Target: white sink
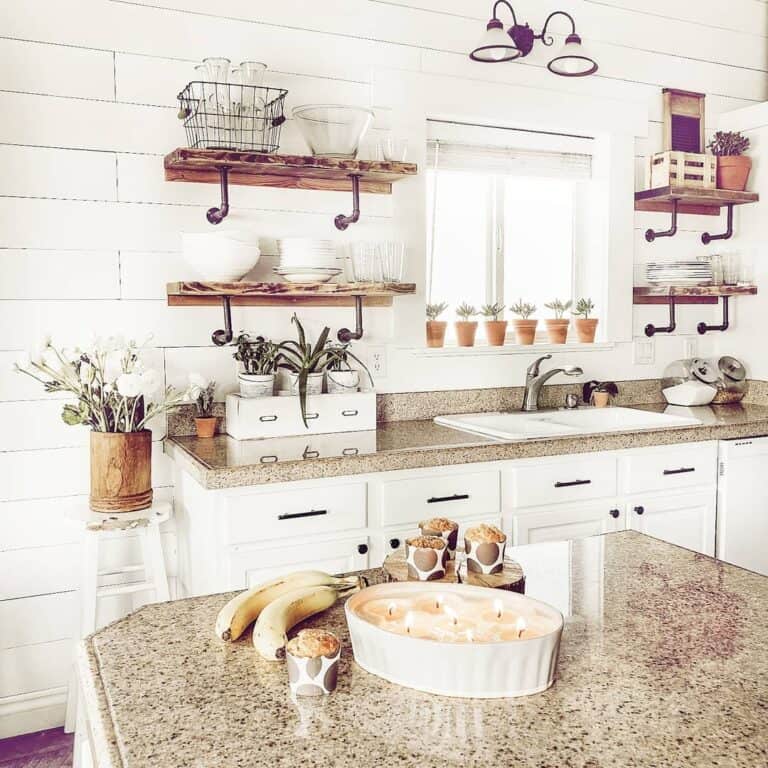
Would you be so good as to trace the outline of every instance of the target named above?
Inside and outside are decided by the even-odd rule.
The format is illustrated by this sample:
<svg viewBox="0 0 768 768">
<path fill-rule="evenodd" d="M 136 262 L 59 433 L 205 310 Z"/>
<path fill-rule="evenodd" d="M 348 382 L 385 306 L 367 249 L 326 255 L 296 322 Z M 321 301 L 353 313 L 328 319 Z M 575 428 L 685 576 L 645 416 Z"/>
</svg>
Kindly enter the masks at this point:
<svg viewBox="0 0 768 768">
<path fill-rule="evenodd" d="M 529 439 L 610 432 L 629 432 L 696 425 L 703 423 L 700 419 L 623 407 L 595 408 L 588 407 L 575 410 L 542 411 L 533 413 L 521 412 L 504 413 L 500 412 L 441 416 L 434 419 L 436 423 L 463 431 L 508 441 L 517 441 Z"/>
</svg>

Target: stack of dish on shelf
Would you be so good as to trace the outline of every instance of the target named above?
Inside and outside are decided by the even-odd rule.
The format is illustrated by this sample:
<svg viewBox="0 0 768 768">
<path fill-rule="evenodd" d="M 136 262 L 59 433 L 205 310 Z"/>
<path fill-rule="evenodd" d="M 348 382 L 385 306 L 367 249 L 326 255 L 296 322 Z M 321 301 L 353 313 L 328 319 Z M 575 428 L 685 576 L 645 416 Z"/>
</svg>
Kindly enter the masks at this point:
<svg viewBox="0 0 768 768">
<path fill-rule="evenodd" d="M 344 271 L 338 267 L 336 248 L 333 242 L 329 240 L 318 240 L 307 238 L 286 238 L 278 240 L 280 260 L 275 272 L 288 282 L 297 283 L 326 283 Z"/>
<path fill-rule="evenodd" d="M 647 281 L 654 284 L 687 285 L 694 285 L 711 284 L 713 280 L 712 264 L 707 260 L 680 260 L 665 262 L 648 262 L 645 268 Z"/>
</svg>

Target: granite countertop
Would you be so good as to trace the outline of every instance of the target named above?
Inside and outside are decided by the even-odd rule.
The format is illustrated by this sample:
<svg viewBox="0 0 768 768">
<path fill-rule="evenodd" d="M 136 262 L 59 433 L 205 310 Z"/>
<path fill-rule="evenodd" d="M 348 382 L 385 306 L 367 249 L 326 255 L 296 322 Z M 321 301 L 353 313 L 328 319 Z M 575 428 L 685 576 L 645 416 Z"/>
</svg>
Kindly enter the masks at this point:
<svg viewBox="0 0 768 768">
<path fill-rule="evenodd" d="M 438 697 L 397 686 L 367 673 L 354 664 L 341 604 L 305 623 L 337 631 L 343 643 L 339 688 L 329 698 L 291 700 L 284 664 L 260 660 L 247 636 L 235 644 L 225 644 L 212 633 L 216 614 L 230 595 L 216 595 L 148 606 L 92 635 L 81 647 L 79 666 L 95 743 L 105 768 L 206 768 L 210 766 L 345 767 L 417 766 L 421 768 L 514 766 L 544 768 L 709 766 L 744 768 L 768 764 L 768 632 L 768 579 L 632 531 L 577 541 L 535 545 L 511 550 L 527 572 L 527 593 L 559 607 L 566 617 L 556 681 L 545 693 L 519 699 L 475 700 Z"/>
<path fill-rule="evenodd" d="M 435 424 L 432 420 L 382 422 L 375 432 L 354 432 L 337 435 L 239 441 L 222 434 L 208 440 L 187 436 L 166 438 L 164 450 L 204 487 L 212 489 L 404 469 L 599 451 L 768 434 L 768 406 L 748 403 L 681 409 L 702 420 L 701 425 L 640 431 L 584 435 L 506 442 L 467 433 Z M 632 406 L 662 412 L 667 406 L 660 404 Z M 345 451 L 348 455 L 322 455 L 329 442 L 333 442 L 331 453 Z"/>
</svg>

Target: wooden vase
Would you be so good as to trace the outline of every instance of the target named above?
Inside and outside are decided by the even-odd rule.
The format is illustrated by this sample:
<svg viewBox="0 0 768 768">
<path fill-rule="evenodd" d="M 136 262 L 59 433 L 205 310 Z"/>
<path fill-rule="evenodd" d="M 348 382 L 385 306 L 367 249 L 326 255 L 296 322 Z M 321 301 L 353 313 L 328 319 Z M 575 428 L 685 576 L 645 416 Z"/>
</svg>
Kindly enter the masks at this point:
<svg viewBox="0 0 768 768">
<path fill-rule="evenodd" d="M 217 417 L 213 416 L 208 417 L 196 417 L 195 422 L 197 437 L 200 438 L 212 438 L 215 434 L 217 422 Z"/>
<path fill-rule="evenodd" d="M 430 320 L 426 322 L 426 337 L 427 347 L 434 348 L 439 348 L 444 346 L 445 337 L 447 325 L 447 321 Z"/>
<path fill-rule="evenodd" d="M 153 497 L 151 474 L 152 433 L 146 429 L 138 432 L 128 433 L 109 433 L 92 431 L 90 437 L 90 507 L 93 511 L 110 513 L 131 512 L 151 507 Z"/>
<path fill-rule="evenodd" d="M 594 343 L 598 321 L 596 318 L 578 318 L 574 320 L 579 343 Z"/>
<path fill-rule="evenodd" d="M 474 346 L 476 333 L 478 325 L 477 321 L 455 321 L 455 326 L 457 341 L 457 345 L 460 347 L 470 347 Z"/>
<path fill-rule="evenodd" d="M 550 343 L 555 344 L 565 344 L 566 342 L 570 320 L 568 319 L 546 319 L 545 322 Z"/>
<path fill-rule="evenodd" d="M 538 320 L 534 319 L 515 319 L 513 322 L 517 343 L 521 345 L 530 345 L 534 344 L 536 331 Z"/>
<path fill-rule="evenodd" d="M 489 346 L 503 346 L 506 338 L 507 321 L 495 320 L 497 321 L 485 321 L 485 328 L 486 338 Z"/>
</svg>

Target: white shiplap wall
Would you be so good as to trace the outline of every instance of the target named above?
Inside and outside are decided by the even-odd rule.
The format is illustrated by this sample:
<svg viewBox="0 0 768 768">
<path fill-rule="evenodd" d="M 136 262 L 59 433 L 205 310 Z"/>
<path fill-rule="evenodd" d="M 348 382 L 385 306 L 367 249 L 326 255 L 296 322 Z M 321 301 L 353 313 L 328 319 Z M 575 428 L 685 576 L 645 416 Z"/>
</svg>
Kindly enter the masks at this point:
<svg viewBox="0 0 768 768">
<path fill-rule="evenodd" d="M 519 16 L 539 27 L 546 12 L 558 7 L 571 11 L 601 66 L 599 76 L 581 81 L 555 78 L 545 70 L 541 51 L 522 63 L 488 67 L 470 63 L 465 56 L 485 24 L 491 3 L 484 0 L 230 0 L 24 0 L 0 6 L 0 321 L 0 677 L 0 736 L 55 724 L 62 718 L 77 558 L 77 541 L 62 522 L 64 504 L 83 499 L 88 487 L 86 434 L 59 424 L 58 405 L 9 369 L 18 352 L 48 331 L 67 343 L 97 333 L 122 332 L 140 339 L 150 336 L 151 355 L 170 383 L 182 383 L 190 369 L 216 376 L 223 392 L 235 383 L 229 352 L 211 347 L 210 330 L 220 326 L 220 312 L 212 308 L 169 309 L 164 302 L 164 282 L 186 276 L 178 251 L 178 231 L 204 228 L 203 214 L 215 199 L 215 188 L 163 182 L 161 156 L 184 140 L 176 115 L 175 95 L 191 75 L 193 64 L 208 54 L 267 61 L 271 84 L 288 88 L 288 105 L 328 101 L 377 107 L 376 133 L 387 126 L 387 105 L 374 103 L 372 73 L 381 68 L 499 82 L 545 89 L 556 98 L 558 90 L 646 104 L 650 118 L 649 136 L 636 142 L 637 159 L 659 147 L 662 86 L 706 91 L 709 116 L 766 100 L 766 4 L 758 0 L 732 0 L 727 13 L 713 0 L 560 0 L 545 7 L 533 0 L 515 2 Z M 331 216 L 350 207 L 347 194 L 236 188 L 232 194 L 235 212 L 226 226 L 257 226 L 267 254 L 274 254 L 274 237 L 289 233 L 332 235 L 341 240 L 380 235 L 393 236 L 391 198 L 365 196 L 363 222 L 342 237 L 332 229 Z M 439 361 L 417 368 L 413 358 L 390 348 L 388 379 L 378 382 L 382 390 L 440 388 L 447 379 L 462 387 L 518 383 L 526 358 Z M 679 338 L 658 340 L 656 366 L 633 367 L 630 344 L 582 357 L 588 373 L 615 378 L 651 376 L 682 351 Z M 712 222 L 686 218 L 676 239 L 646 246 L 641 234 L 648 225 L 664 226 L 664 216 L 638 214 L 634 259 L 689 253 L 698 247 L 698 232 Z M 277 335 L 289 333 L 289 310 L 242 309 L 235 311 L 234 325 Z M 370 341 L 390 343 L 391 310 L 374 310 L 366 319 Z M 314 309 L 303 313 L 312 329 L 349 323 L 348 312 Z M 156 442 L 154 479 L 161 495 L 170 493 L 170 469 Z M 295 128 L 289 120 L 283 130 L 283 150 L 302 151 Z M 700 317 L 684 307 L 680 325 L 690 334 Z M 659 313 L 649 308 L 636 312 L 636 329 Z M 170 530 L 165 539 L 173 567 L 174 538 Z M 116 548 L 110 556 L 116 563 L 132 555 Z M 109 606 L 104 619 L 125 607 Z"/>
</svg>

